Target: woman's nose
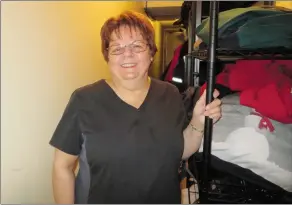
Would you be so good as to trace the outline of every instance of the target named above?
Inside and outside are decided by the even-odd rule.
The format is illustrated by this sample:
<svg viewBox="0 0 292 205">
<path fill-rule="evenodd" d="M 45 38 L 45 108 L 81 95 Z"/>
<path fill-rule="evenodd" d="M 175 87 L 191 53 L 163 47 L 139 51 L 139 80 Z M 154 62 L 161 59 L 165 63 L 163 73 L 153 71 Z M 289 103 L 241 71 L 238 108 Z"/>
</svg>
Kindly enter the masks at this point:
<svg viewBox="0 0 292 205">
<path fill-rule="evenodd" d="M 126 56 L 133 56 L 134 55 L 133 48 L 131 46 L 127 46 L 123 49 L 125 49 L 124 54 Z"/>
</svg>

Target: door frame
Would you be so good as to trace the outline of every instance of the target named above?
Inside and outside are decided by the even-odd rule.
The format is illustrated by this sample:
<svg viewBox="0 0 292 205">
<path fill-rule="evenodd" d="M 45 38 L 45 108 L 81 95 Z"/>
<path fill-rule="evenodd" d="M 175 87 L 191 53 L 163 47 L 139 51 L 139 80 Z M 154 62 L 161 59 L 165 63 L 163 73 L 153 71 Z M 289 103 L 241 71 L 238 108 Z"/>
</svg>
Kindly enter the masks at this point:
<svg viewBox="0 0 292 205">
<path fill-rule="evenodd" d="M 161 71 L 162 73 L 165 71 L 167 64 L 166 59 L 166 55 L 167 49 L 166 51 L 167 37 L 166 39 L 167 34 L 169 34 L 175 32 L 180 32 L 182 28 L 179 26 L 175 26 L 171 24 L 162 24 L 161 27 L 161 43 L 162 41 L 161 49 L 162 53 L 161 58 L 161 67 L 162 67 Z"/>
</svg>

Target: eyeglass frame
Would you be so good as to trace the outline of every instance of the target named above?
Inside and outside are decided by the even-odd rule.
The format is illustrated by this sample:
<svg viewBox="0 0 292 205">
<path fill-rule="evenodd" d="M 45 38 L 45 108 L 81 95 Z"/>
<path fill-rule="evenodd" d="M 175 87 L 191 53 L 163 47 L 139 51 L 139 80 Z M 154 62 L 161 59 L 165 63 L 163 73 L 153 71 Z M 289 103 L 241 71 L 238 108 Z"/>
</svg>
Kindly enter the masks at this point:
<svg viewBox="0 0 292 205">
<path fill-rule="evenodd" d="M 122 53 L 118 54 L 114 54 L 110 53 L 110 47 L 111 47 L 113 46 L 109 46 L 107 49 L 107 51 L 108 51 L 110 55 L 115 55 L 115 56 L 124 54 L 126 50 L 126 47 L 129 47 L 133 53 L 141 53 L 147 50 L 147 47 L 149 47 L 149 43 L 146 43 L 140 40 L 137 40 L 129 44 L 121 46 L 122 45 L 116 45 L 118 46 L 122 49 L 123 49 Z M 143 51 L 135 52 L 131 46 L 133 46 L 136 42 L 140 42 L 144 44 L 145 44 L 145 49 Z"/>
</svg>

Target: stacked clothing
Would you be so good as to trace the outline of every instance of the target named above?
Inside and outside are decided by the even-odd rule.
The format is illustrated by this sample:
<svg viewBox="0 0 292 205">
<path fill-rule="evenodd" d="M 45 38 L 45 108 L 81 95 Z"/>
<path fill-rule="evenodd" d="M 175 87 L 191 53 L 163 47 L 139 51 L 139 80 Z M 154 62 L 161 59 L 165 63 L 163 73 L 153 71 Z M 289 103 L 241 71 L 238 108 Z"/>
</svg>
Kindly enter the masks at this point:
<svg viewBox="0 0 292 205">
<path fill-rule="evenodd" d="M 240 60 L 233 64 L 227 64 L 222 72 L 216 76 L 216 83 L 229 88 L 233 91 L 240 93 L 240 104 L 246 106 L 251 107 L 261 114 L 270 118 L 286 124 L 292 123 L 292 60 Z M 201 93 L 207 88 L 205 83 L 201 88 Z"/>
<path fill-rule="evenodd" d="M 234 95 L 225 96 L 222 100 L 222 119 L 217 123 L 214 126 L 212 141 L 212 155 L 217 157 L 224 161 L 232 163 L 249 170 L 278 186 L 292 193 L 292 162 L 290 158 L 292 147 L 292 124 L 284 124 L 266 117 L 257 112 L 253 109 L 242 105 L 240 105 L 240 94 L 232 94 Z M 199 151 L 199 152 L 203 152 L 203 141 Z M 233 173 L 239 175 L 244 173 Z"/>
<path fill-rule="evenodd" d="M 288 48 L 292 48 L 292 28 L 290 24 L 292 20 L 292 12 L 287 11 L 274 8 L 250 7 L 246 8 L 238 8 L 220 12 L 218 18 L 218 44 L 219 48 L 230 49 L 254 49 L 277 48 L 281 47 Z M 199 48 L 207 48 L 209 43 L 209 36 L 210 18 L 206 18 L 196 29 L 196 34 L 200 39 Z M 198 48 L 198 42 L 194 44 Z"/>
</svg>

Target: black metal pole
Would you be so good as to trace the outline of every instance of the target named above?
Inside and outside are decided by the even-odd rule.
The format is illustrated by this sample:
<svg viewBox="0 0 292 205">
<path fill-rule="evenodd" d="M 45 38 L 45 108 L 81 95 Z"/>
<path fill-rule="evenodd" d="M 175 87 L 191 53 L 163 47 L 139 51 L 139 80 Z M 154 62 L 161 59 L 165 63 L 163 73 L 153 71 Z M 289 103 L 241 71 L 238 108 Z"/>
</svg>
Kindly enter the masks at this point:
<svg viewBox="0 0 292 205">
<path fill-rule="evenodd" d="M 193 8 L 196 10 L 192 13 L 195 13 L 195 18 L 192 19 L 195 25 L 194 33 L 195 39 L 195 41 L 199 39 L 197 38 L 196 33 L 196 28 L 201 24 L 202 18 L 202 6 L 203 2 L 201 1 L 195 1 L 196 3 L 196 8 Z M 193 73 L 193 77 L 194 87 L 199 87 L 199 78 L 200 64 L 200 60 L 196 58 L 197 59 L 194 59 Z"/>
<path fill-rule="evenodd" d="M 195 12 L 196 10 L 196 2 L 194 1 L 192 2 L 191 3 L 191 9 L 189 10 L 188 27 L 188 55 L 189 53 L 190 55 L 193 50 L 194 43 L 195 39 L 195 27 L 194 29 L 195 22 L 194 18 L 196 18 Z M 188 56 L 186 60 L 185 79 L 186 82 L 188 86 L 192 86 L 193 84 L 193 68 L 194 62 L 193 58 L 189 55 Z"/>
<path fill-rule="evenodd" d="M 215 80 L 215 72 L 216 50 L 217 46 L 218 14 L 218 1 L 210 1 L 210 22 L 209 39 L 208 62 L 208 72 L 206 96 L 206 104 L 210 104 L 213 100 L 213 96 Z M 204 135 L 203 152 L 203 176 L 202 180 L 203 184 L 202 197 L 201 203 L 208 203 L 208 187 L 209 182 L 208 173 L 210 164 L 211 154 L 211 147 L 213 128 L 213 120 L 207 116 L 205 119 Z"/>
<path fill-rule="evenodd" d="M 196 16 L 197 1 L 192 1 L 190 22 L 192 25 L 192 30 L 190 32 L 191 38 L 189 38 L 189 53 L 193 53 L 192 52 L 194 49 L 194 45 L 196 38 Z M 191 69 L 190 78 L 191 86 L 195 86 L 195 77 L 194 79 L 195 71 L 195 58 L 191 57 Z"/>
</svg>

